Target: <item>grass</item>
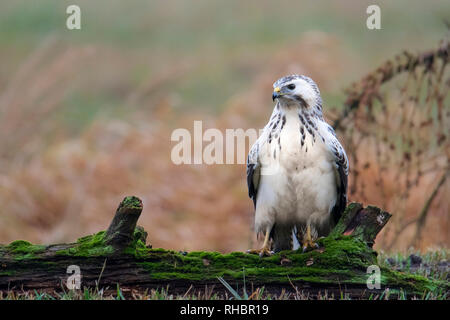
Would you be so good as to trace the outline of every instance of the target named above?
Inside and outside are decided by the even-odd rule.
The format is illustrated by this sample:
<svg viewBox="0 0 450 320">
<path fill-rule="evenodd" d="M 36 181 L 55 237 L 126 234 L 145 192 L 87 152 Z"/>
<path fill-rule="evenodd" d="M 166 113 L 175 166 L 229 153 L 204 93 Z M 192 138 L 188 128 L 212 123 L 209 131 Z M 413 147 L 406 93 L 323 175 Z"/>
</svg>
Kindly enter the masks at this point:
<svg viewBox="0 0 450 320">
<path fill-rule="evenodd" d="M 43 291 L 13 292 L 0 292 L 0 301 L 3 300 L 358 300 L 360 299 L 350 297 L 348 293 L 343 292 L 338 295 L 330 293 L 325 290 L 313 295 L 303 290 L 293 293 L 285 291 L 278 294 L 274 294 L 266 293 L 264 287 L 257 288 L 249 294 L 247 299 L 243 299 L 235 290 L 231 288 L 230 292 L 222 294 L 212 293 L 207 287 L 195 293 L 187 292 L 183 294 L 171 294 L 169 288 L 145 290 L 141 292 L 134 290 L 126 290 L 125 295 L 123 290 L 119 286 L 113 294 L 111 290 L 107 291 L 91 289 L 65 291 L 41 292 Z M 384 291 L 379 294 L 373 294 L 362 300 L 406 300 L 408 299 L 404 292 L 392 293 L 388 291 Z M 434 294 L 429 292 L 421 296 L 412 297 L 413 300 L 444 300 L 448 299 L 448 295 L 444 293 Z"/>
<path fill-rule="evenodd" d="M 449 281 L 450 274 L 449 251 L 443 249 L 434 251 L 430 251 L 422 253 L 419 251 L 410 249 L 407 253 L 386 254 L 382 252 L 378 257 L 378 265 L 383 266 L 404 272 L 420 275 L 427 278 L 436 280 Z"/>
</svg>

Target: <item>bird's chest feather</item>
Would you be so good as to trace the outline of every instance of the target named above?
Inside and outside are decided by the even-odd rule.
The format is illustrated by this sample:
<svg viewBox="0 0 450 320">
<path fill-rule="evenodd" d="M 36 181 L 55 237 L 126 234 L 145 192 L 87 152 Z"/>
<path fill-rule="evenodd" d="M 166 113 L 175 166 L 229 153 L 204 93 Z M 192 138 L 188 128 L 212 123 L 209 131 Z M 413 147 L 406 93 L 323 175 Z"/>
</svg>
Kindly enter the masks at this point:
<svg viewBox="0 0 450 320">
<path fill-rule="evenodd" d="M 302 123 L 297 111 L 288 111 L 281 117 L 286 119 L 278 129 L 278 139 L 273 139 L 270 144 L 271 156 L 279 166 L 281 171 L 289 172 L 290 175 L 300 174 L 303 171 L 316 167 L 321 168 L 329 157 L 323 140 L 320 134 L 313 124 Z M 278 153 L 278 160 L 276 157 Z"/>
<path fill-rule="evenodd" d="M 321 219 L 328 216 L 329 211 L 336 201 L 336 190 L 334 161 L 320 130 L 322 124 L 311 119 L 304 118 L 296 111 L 282 113 L 280 119 L 281 125 L 272 127 L 272 131 L 267 136 L 266 143 L 260 148 L 261 180 L 258 193 L 259 203 L 257 204 L 258 212 L 275 212 L 278 220 L 287 222 L 292 221 L 305 221 L 313 214 L 320 213 Z"/>
<path fill-rule="evenodd" d="M 274 132 L 271 140 L 268 144 L 268 152 L 264 152 L 265 162 L 270 164 L 268 174 L 271 176 L 264 179 L 271 184 L 274 191 L 283 201 L 290 200 L 295 202 L 301 199 L 310 198 L 308 199 L 316 198 L 318 193 L 322 190 L 326 190 L 325 186 L 329 185 L 334 183 L 333 163 L 331 156 L 319 131 L 314 128 L 314 124 L 305 124 L 305 121 L 299 118 L 298 112 L 287 112 L 281 117 L 286 119 L 279 128 L 279 130 Z"/>
</svg>

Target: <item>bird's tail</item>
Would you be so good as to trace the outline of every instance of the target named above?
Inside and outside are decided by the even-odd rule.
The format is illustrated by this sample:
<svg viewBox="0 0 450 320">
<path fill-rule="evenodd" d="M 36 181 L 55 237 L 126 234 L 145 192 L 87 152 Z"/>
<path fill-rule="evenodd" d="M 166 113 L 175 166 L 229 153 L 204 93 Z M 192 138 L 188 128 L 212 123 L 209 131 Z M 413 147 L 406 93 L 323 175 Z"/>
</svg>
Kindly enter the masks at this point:
<svg viewBox="0 0 450 320">
<path fill-rule="evenodd" d="M 291 250 L 292 248 L 292 226 L 287 226 L 279 225 L 275 224 L 272 229 L 271 231 L 272 245 L 272 251 L 277 252 L 284 250 Z"/>
</svg>

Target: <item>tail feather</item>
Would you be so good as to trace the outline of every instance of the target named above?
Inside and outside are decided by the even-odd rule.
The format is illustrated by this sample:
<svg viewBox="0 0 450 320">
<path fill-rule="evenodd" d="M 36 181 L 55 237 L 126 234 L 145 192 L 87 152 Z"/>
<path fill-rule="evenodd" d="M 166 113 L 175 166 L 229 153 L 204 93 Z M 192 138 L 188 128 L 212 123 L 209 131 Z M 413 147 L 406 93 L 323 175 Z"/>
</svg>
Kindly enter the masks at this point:
<svg viewBox="0 0 450 320">
<path fill-rule="evenodd" d="M 291 250 L 293 246 L 292 239 L 292 227 L 290 226 L 276 225 L 275 224 L 271 231 L 272 245 L 272 251 L 277 252 L 284 250 Z"/>
</svg>

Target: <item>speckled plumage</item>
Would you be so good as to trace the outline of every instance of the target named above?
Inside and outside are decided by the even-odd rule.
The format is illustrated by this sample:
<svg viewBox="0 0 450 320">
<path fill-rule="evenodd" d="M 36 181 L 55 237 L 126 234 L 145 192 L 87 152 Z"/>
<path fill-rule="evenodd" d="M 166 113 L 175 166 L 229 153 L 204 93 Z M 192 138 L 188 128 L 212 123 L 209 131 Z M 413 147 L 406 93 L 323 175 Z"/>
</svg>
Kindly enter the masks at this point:
<svg viewBox="0 0 450 320">
<path fill-rule="evenodd" d="M 291 249 L 293 241 L 292 234 L 302 230 L 309 224 L 317 236 L 326 236 L 345 208 L 347 200 L 348 159 L 332 128 L 325 122 L 322 112 L 322 102 L 319 89 L 312 79 L 302 75 L 292 75 L 277 80 L 274 84 L 274 98 L 276 104 L 269 121 L 261 135 L 252 147 L 248 156 L 247 167 L 247 178 L 249 194 L 255 204 L 255 229 L 257 233 L 270 231 L 274 251 Z"/>
</svg>

